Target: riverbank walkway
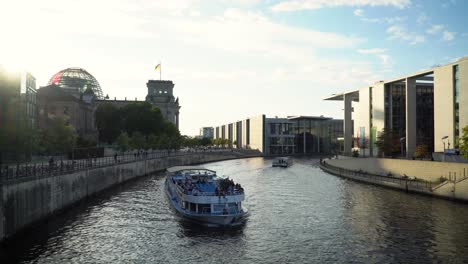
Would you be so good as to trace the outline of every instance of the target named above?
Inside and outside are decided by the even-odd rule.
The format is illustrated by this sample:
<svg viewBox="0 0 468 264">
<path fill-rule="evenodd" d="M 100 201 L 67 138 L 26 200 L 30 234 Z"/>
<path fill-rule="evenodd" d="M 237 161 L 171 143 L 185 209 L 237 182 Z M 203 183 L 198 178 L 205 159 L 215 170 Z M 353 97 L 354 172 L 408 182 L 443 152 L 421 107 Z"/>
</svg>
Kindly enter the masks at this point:
<svg viewBox="0 0 468 264">
<path fill-rule="evenodd" d="M 98 157 L 70 160 L 55 160 L 51 159 L 49 162 L 33 163 L 28 163 L 13 165 L 6 165 L 0 168 L 0 183 L 6 181 L 23 178 L 33 177 L 38 178 L 62 175 L 95 168 L 100 168 L 118 164 L 129 163 L 144 160 L 168 158 L 169 157 L 178 157 L 189 156 L 198 154 L 217 155 L 230 154 L 235 153 L 248 156 L 257 156 L 261 153 L 257 151 L 251 150 L 225 149 L 191 149 L 187 151 L 163 150 L 151 150 L 147 151 L 143 150 L 128 152 L 121 154 L 116 154 L 112 156 Z"/>
</svg>

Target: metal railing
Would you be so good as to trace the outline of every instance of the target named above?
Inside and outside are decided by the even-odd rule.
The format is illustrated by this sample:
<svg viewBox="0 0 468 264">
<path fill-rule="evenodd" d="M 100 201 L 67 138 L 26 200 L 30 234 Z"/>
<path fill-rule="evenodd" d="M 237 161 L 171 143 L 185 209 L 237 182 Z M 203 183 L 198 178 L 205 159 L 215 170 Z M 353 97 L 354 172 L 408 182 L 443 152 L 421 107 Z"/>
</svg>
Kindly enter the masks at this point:
<svg viewBox="0 0 468 264">
<path fill-rule="evenodd" d="M 219 197 L 236 195 L 240 195 L 244 194 L 244 191 L 236 188 L 229 192 L 223 192 L 221 191 L 217 193 L 215 192 L 208 192 L 198 189 L 197 188 L 197 192 L 194 192 L 195 187 L 195 185 L 191 191 L 187 190 L 183 187 L 177 184 L 175 184 L 179 195 L 182 196 L 182 194 L 188 195 L 199 196 L 219 196 Z"/>
<path fill-rule="evenodd" d="M 150 151 L 141 151 L 97 158 L 98 157 L 76 160 L 61 160 L 57 161 L 52 159 L 47 162 L 24 164 L 18 164 L 15 166 L 12 165 L 0 167 L 0 182 L 23 178 L 34 177 L 46 177 L 62 175 L 84 170 L 109 166 L 137 161 L 182 156 L 188 156 L 196 154 L 210 154 L 233 153 L 230 149 L 215 149 L 211 150 L 201 150 L 179 151 L 162 150 Z"/>
<path fill-rule="evenodd" d="M 371 174 L 366 172 L 346 169 L 334 166 L 327 163 L 325 159 L 321 162 L 321 166 L 334 174 L 337 174 L 344 177 L 348 176 L 352 178 L 359 178 L 367 182 L 374 183 L 390 183 L 398 186 L 403 189 L 409 190 L 413 190 L 429 192 L 433 192 L 433 186 L 439 185 L 433 182 L 419 179 L 412 179 L 401 177 L 377 175 L 378 174 Z"/>
</svg>

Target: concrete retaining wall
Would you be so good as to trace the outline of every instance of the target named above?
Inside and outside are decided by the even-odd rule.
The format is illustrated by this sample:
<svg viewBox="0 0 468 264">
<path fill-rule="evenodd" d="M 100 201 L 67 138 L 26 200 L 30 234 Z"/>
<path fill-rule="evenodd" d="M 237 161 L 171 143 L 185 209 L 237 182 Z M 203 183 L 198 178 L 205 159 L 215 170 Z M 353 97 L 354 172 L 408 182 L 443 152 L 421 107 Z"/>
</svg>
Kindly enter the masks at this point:
<svg viewBox="0 0 468 264">
<path fill-rule="evenodd" d="M 344 158 L 328 160 L 327 161 L 330 165 L 353 170 L 360 170 L 372 174 L 383 175 L 387 175 L 390 173 L 394 176 L 401 176 L 406 175 L 430 181 L 439 181 L 441 176 L 447 178 L 456 174 L 458 179 L 468 176 L 468 164 L 458 163 L 425 161 L 392 159 L 368 158 L 356 158 L 346 157 Z"/>
<path fill-rule="evenodd" d="M 329 173 L 342 177 L 362 182 L 383 186 L 404 191 L 424 194 L 446 199 L 468 202 L 468 178 L 464 178 L 459 180 L 448 180 L 438 184 L 429 182 L 423 182 L 415 180 L 406 179 L 399 177 L 392 177 L 375 175 L 364 172 L 360 172 L 343 167 L 339 167 L 330 164 L 332 160 L 325 160 L 326 162 L 320 165 L 321 169 Z"/>
<path fill-rule="evenodd" d="M 0 187 L 0 241 L 13 236 L 19 231 L 30 225 L 55 213 L 81 200 L 110 187 L 134 178 L 163 170 L 171 166 L 188 165 L 230 159 L 249 157 L 238 153 L 199 153 L 191 155 L 167 157 L 163 158 L 143 160 L 127 163 L 122 163 L 100 168 L 94 168 L 63 175 L 40 178 L 36 177 L 22 178 L 4 181 Z"/>
</svg>

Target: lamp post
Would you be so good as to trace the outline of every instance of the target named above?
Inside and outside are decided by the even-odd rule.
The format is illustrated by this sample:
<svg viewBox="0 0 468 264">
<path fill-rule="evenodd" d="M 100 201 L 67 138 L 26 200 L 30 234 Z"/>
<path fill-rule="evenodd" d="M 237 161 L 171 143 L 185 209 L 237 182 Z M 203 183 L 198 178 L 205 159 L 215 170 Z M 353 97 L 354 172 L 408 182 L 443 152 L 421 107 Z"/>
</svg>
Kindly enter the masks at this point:
<svg viewBox="0 0 468 264">
<path fill-rule="evenodd" d="M 406 137 L 403 137 L 401 138 L 400 139 L 401 154 L 403 157 L 404 153 L 404 142 L 406 141 Z"/>
<path fill-rule="evenodd" d="M 445 147 L 445 141 L 443 140 L 448 139 L 448 136 L 443 136 L 445 137 L 441 137 L 443 138 L 441 139 L 443 143 L 444 148 L 443 155 L 443 161 L 445 161 L 445 152 L 446 148 Z M 450 143 L 448 146 L 449 148 Z"/>
<path fill-rule="evenodd" d="M 443 143 L 444 149 L 444 154 L 446 149 L 445 146 L 445 141 L 443 141 L 449 137 L 447 136 L 442 137 L 441 139 Z"/>
</svg>

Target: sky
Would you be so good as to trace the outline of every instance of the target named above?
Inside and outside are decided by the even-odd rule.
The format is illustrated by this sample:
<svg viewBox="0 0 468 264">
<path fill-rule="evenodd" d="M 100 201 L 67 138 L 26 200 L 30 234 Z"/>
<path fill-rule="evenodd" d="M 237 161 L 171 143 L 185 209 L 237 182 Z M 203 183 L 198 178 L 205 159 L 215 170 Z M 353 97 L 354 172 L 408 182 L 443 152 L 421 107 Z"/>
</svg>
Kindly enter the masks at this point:
<svg viewBox="0 0 468 264">
<path fill-rule="evenodd" d="M 31 72 L 36 78 L 38 87 L 46 85 L 50 77 L 57 72 L 68 67 L 81 67 L 91 73 L 99 82 L 105 95 L 111 97 L 144 100 L 147 92 L 146 83 L 149 79 L 159 79 L 159 72 L 153 70 L 162 61 L 162 79 L 175 82 L 174 94 L 180 101 L 180 131 L 186 135 L 197 135 L 200 127 L 220 125 L 263 114 L 268 116 L 319 115 L 342 118 L 342 104 L 322 100 L 332 94 L 364 87 L 372 83 L 448 63 L 468 55 L 468 1 L 460 0 L 212 0 L 43 0 L 39 1 L 23 0 L 8 1 L 0 0 L 0 22 L 2 26 L 0 42 L 0 65 Z"/>
</svg>

